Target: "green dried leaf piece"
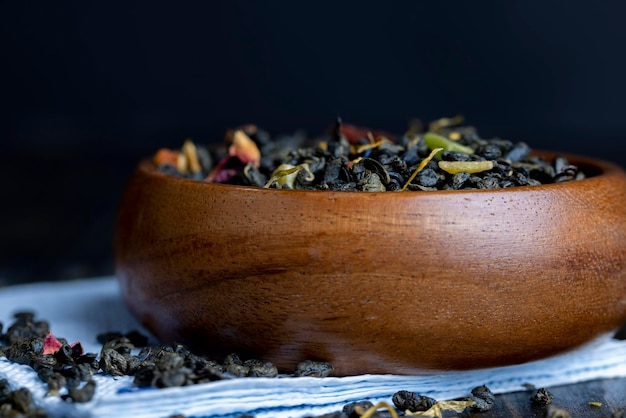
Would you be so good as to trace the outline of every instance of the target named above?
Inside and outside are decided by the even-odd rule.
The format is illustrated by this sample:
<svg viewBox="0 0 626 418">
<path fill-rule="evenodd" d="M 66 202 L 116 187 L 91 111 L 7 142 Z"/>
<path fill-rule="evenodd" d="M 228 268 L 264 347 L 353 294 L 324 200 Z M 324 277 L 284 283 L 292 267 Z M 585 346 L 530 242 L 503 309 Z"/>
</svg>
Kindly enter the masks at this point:
<svg viewBox="0 0 626 418">
<path fill-rule="evenodd" d="M 427 132 L 423 138 L 429 149 L 433 150 L 440 147 L 444 151 L 449 151 L 460 152 L 468 154 L 474 154 L 474 150 L 467 146 L 463 145 L 458 142 L 432 132 Z M 436 158 L 441 158 L 440 152 L 438 153 Z"/>
<path fill-rule="evenodd" d="M 276 183 L 282 187 L 287 186 L 293 189 L 297 175 L 300 170 L 304 170 L 308 174 L 305 178 L 306 181 L 310 181 L 314 180 L 315 176 L 310 170 L 308 163 L 303 163 L 296 166 L 288 164 L 282 164 L 277 167 L 269 181 L 264 186 L 264 188 L 269 188 L 274 183 Z"/>
</svg>

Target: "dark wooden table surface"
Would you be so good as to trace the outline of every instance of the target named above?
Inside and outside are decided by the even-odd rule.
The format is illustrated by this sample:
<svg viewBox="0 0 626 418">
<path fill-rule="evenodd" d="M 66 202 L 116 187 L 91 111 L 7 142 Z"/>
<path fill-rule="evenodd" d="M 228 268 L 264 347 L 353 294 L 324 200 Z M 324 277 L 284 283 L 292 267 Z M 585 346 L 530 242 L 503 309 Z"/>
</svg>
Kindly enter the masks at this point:
<svg viewBox="0 0 626 418">
<path fill-rule="evenodd" d="M 615 415 L 615 417 L 626 417 L 626 378 L 608 379 L 547 388 L 554 397 L 551 406 L 566 410 L 572 418 L 580 417 L 599 418 L 610 417 L 620 409 L 624 409 L 624 415 Z M 495 405 L 491 411 L 483 413 L 467 413 L 461 416 L 467 416 L 488 418 L 495 417 L 524 417 L 547 417 L 547 407 L 537 405 L 530 401 L 531 395 L 535 394 L 537 390 L 530 390 L 497 396 Z M 590 402 L 599 402 L 602 406 L 591 406 Z M 446 416 L 459 416 L 453 413 Z"/>
</svg>

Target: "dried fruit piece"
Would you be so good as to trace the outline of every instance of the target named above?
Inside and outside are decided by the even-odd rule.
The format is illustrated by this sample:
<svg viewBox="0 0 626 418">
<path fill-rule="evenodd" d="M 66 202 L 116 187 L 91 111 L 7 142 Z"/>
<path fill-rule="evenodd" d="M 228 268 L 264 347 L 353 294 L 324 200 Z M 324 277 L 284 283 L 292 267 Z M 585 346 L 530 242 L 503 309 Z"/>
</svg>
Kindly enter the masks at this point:
<svg viewBox="0 0 626 418">
<path fill-rule="evenodd" d="M 446 172 L 450 174 L 456 174 L 462 172 L 466 172 L 471 174 L 476 173 L 487 171 L 493 169 L 494 165 L 494 161 L 439 161 L 438 164 L 439 168 Z"/>
</svg>

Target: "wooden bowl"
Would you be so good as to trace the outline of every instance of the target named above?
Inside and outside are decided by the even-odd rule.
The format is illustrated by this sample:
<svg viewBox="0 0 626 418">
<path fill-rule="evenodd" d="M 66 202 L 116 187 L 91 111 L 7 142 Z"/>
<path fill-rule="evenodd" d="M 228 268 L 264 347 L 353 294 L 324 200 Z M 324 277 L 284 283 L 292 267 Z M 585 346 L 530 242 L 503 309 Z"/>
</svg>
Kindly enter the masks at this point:
<svg viewBox="0 0 626 418">
<path fill-rule="evenodd" d="M 330 361 L 338 375 L 373 373 L 411 373 L 486 367 L 520 363 L 566 351 L 616 329 L 626 321 L 626 173 L 614 164 L 570 155 L 568 159 L 592 175 L 585 180 L 549 185 L 495 190 L 381 193 L 279 190 L 215 184 L 176 178 L 157 172 L 149 161 L 141 162 L 122 199 L 116 231 L 116 272 L 123 296 L 133 314 L 163 341 L 184 343 L 197 352 L 219 357 L 234 351 L 244 358 L 256 358 L 275 363 L 281 371 L 293 371 L 297 363 L 305 359 Z"/>
</svg>

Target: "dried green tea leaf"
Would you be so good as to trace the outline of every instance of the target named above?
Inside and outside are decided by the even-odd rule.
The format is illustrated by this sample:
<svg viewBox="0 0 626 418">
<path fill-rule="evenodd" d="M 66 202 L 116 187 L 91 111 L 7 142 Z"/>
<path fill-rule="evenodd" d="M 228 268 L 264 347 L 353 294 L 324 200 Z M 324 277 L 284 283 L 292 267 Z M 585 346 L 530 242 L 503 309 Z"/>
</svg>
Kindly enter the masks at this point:
<svg viewBox="0 0 626 418">
<path fill-rule="evenodd" d="M 474 150 L 467 146 L 463 145 L 456 141 L 447 138 L 441 135 L 431 132 L 427 132 L 423 138 L 428 147 L 432 150 L 436 148 L 440 148 L 444 151 L 449 151 L 460 152 L 468 154 L 474 154 Z"/>
<path fill-rule="evenodd" d="M 602 402 L 592 401 L 591 401 L 587 403 L 590 407 L 594 407 L 599 408 L 603 406 Z"/>
<path fill-rule="evenodd" d="M 442 401 L 438 402 L 429 409 L 425 411 L 418 411 L 414 412 L 406 411 L 404 416 L 420 416 L 438 418 L 443 418 L 443 411 L 449 411 L 459 413 L 463 412 L 467 408 L 475 404 L 473 400 L 469 400 L 457 401 L 451 400 L 449 401 Z"/>
<path fill-rule="evenodd" d="M 310 181 L 314 180 L 315 176 L 310 170 L 308 163 L 303 163 L 296 166 L 288 164 L 280 164 L 272 174 L 272 176 L 268 182 L 264 186 L 264 188 L 269 188 L 272 184 L 276 183 L 282 187 L 286 185 L 293 190 L 298 171 L 305 170 L 307 174 L 304 180 Z"/>
<path fill-rule="evenodd" d="M 493 169 L 494 165 L 494 161 L 439 161 L 438 164 L 439 168 L 446 172 L 450 174 L 456 174 L 460 172 L 466 172 L 471 174 L 476 173 L 487 171 Z"/>
</svg>

